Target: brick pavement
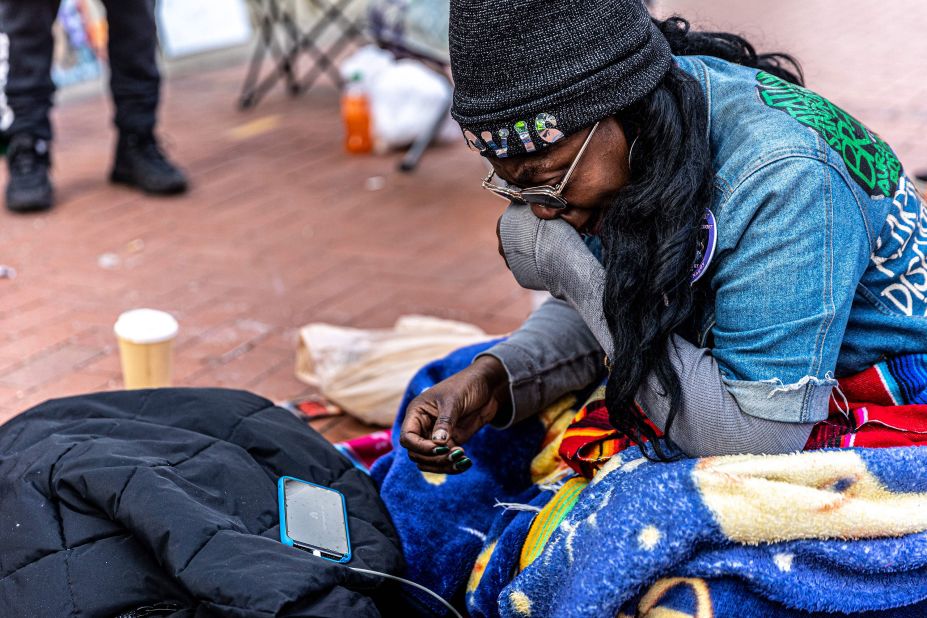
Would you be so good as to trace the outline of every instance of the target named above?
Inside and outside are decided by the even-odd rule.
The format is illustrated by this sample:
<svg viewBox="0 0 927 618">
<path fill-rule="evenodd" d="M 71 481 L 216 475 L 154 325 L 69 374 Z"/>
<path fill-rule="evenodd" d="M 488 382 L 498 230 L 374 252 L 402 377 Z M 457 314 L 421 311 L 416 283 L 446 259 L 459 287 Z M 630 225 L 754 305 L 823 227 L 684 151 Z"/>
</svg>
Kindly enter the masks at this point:
<svg viewBox="0 0 927 618">
<path fill-rule="evenodd" d="M 176 379 L 181 385 L 220 385 L 250 389 L 274 399 L 294 397 L 308 390 L 292 376 L 297 326 L 315 320 L 367 327 L 387 326 L 403 313 L 420 312 L 469 321 L 495 333 L 515 328 L 531 308 L 528 295 L 516 287 L 496 254 L 493 227 L 499 204 L 477 188 L 482 164 L 460 145 L 431 150 L 414 176 L 395 174 L 396 157 L 350 158 L 341 152 L 336 92 L 322 87 L 295 101 L 275 92 L 252 113 L 239 113 L 232 104 L 244 67 L 173 75 L 167 85 L 162 125 L 171 153 L 189 169 L 195 188 L 187 197 L 167 200 L 148 198 L 103 182 L 112 147 L 108 105 L 99 94 L 63 104 L 57 113 L 56 176 L 60 205 L 52 214 L 30 217 L 0 214 L 0 262 L 17 268 L 16 280 L 0 280 L 0 422 L 49 397 L 120 387 L 119 366 L 110 327 L 121 310 L 148 305 L 173 312 L 182 324 L 176 352 Z M 811 85 L 883 134 L 911 168 L 927 168 L 927 41 L 922 0 L 896 0 L 890 9 L 857 0 L 785 1 L 772 5 L 754 0 L 661 0 L 657 9 L 690 15 L 696 23 L 745 32 L 762 48 L 793 51 L 804 62 Z M 336 440 L 368 429 L 351 420 L 319 421 L 327 436 Z M 384 176 L 385 188 L 370 192 L 364 184 L 372 176 Z"/>
<path fill-rule="evenodd" d="M 173 312 L 182 324 L 175 357 L 177 384 L 247 388 L 274 399 L 295 397 L 309 390 L 293 377 L 296 328 L 313 320 L 372 328 L 391 325 L 400 314 L 419 312 L 472 322 L 494 333 L 512 330 L 530 310 L 530 297 L 515 285 L 496 252 L 494 224 L 500 205 L 479 189 L 480 160 L 460 146 L 432 149 L 414 176 L 395 173 L 396 157 L 350 157 L 342 153 L 336 91 L 320 87 L 299 100 L 273 95 L 254 112 L 241 113 L 231 104 L 244 67 L 237 67 L 173 78 L 168 85 L 162 123 L 171 153 L 189 169 L 195 189 L 180 200 L 148 198 L 103 182 L 111 154 L 108 105 L 100 95 L 65 103 L 57 113 L 58 139 L 55 145 L 55 174 L 60 204 L 51 214 L 28 217 L 0 214 L 0 262 L 17 268 L 16 280 L 0 282 L 0 422 L 49 397 L 120 387 L 119 364 L 111 329 L 117 314 L 130 307 L 151 306 Z M 346 419 L 324 425 L 333 440 L 367 429 Z M 373 192 L 364 185 L 373 176 L 383 176 L 386 186 Z"/>
</svg>

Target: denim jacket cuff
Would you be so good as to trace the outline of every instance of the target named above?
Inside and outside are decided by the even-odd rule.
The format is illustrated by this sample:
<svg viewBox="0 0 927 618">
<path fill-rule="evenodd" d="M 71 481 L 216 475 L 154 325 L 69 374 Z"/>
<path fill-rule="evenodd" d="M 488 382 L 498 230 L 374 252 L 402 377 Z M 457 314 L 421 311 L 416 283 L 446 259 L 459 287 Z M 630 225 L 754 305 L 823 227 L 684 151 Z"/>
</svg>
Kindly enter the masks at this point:
<svg viewBox="0 0 927 618">
<path fill-rule="evenodd" d="M 737 402 L 742 412 L 755 417 L 773 421 L 793 423 L 813 423 L 823 421 L 828 417 L 830 400 L 833 390 L 837 385 L 837 381 L 829 376 L 822 379 L 808 376 L 793 384 L 784 384 L 779 380 L 749 381 L 731 380 L 723 377 L 724 385 Z"/>
</svg>

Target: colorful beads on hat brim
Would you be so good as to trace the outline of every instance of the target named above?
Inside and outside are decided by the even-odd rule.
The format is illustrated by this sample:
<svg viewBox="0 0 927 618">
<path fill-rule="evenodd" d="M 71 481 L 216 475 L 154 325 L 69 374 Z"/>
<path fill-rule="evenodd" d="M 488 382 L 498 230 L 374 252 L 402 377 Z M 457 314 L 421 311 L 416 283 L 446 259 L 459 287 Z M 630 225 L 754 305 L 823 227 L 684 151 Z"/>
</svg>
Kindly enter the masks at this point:
<svg viewBox="0 0 927 618">
<path fill-rule="evenodd" d="M 539 147 L 543 148 L 564 138 L 565 134 L 556 128 L 558 123 L 557 119 L 553 114 L 542 112 L 534 118 L 533 123 L 523 120 L 516 121 L 510 125 L 500 127 L 494 130 L 484 130 L 480 131 L 464 128 L 463 133 L 469 147 L 485 155 L 493 155 L 499 158 L 505 158 L 512 154 L 510 147 L 510 138 L 513 134 L 517 135 L 519 142 L 525 153 L 535 152 Z"/>
</svg>

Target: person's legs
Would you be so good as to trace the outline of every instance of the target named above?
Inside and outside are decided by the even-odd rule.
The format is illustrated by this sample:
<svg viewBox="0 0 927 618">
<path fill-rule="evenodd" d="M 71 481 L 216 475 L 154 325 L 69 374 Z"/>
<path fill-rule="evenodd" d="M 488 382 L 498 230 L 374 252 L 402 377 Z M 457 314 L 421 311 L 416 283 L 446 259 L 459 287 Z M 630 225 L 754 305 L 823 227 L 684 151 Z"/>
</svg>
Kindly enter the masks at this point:
<svg viewBox="0 0 927 618">
<path fill-rule="evenodd" d="M 0 93 L 0 121 L 6 120 L 10 126 L 0 125 L 0 130 L 10 136 L 22 133 L 27 133 L 44 140 L 51 140 L 51 128 L 48 116 L 52 103 L 55 87 L 51 77 L 51 69 L 54 44 L 52 34 L 52 26 L 56 17 L 60 0 L 0 0 L 0 85 L 4 85 Z M 6 68 L 1 62 L 6 56 Z"/>
<path fill-rule="evenodd" d="M 157 61 L 158 40 L 155 13 L 155 0 L 104 0 L 109 28 L 109 39 L 110 85 L 115 107 L 115 124 L 121 133 L 151 133 L 155 127 L 160 88 L 160 77 Z"/>
<path fill-rule="evenodd" d="M 115 109 L 114 121 L 119 133 L 114 166 L 111 176 L 112 181 L 138 187 L 149 193 L 166 194 L 182 192 L 186 189 L 186 180 L 181 172 L 165 158 L 154 136 L 160 92 L 160 75 L 157 63 L 158 40 L 155 13 L 155 0 L 104 0 L 109 28 L 110 83 Z"/>
<path fill-rule="evenodd" d="M 51 31 L 58 10 L 59 0 L 0 0 L 0 136 L 10 144 L 7 153 L 10 176 L 6 192 L 6 206 L 13 211 L 43 210 L 52 206 L 53 193 L 48 174 L 50 163 L 48 144 L 52 134 L 49 116 L 55 88 L 50 75 L 54 43 Z"/>
</svg>

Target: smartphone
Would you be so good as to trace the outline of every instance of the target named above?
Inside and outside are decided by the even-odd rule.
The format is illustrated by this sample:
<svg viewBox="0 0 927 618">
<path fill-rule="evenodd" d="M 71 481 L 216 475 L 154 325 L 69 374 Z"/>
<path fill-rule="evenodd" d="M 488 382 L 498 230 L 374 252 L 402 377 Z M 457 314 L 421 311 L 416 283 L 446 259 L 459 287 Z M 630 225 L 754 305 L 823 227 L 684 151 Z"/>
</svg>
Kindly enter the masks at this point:
<svg viewBox="0 0 927 618">
<path fill-rule="evenodd" d="M 284 475 L 278 481 L 278 494 L 281 541 L 287 545 L 310 552 L 317 556 L 336 562 L 345 563 L 351 559 L 351 550 L 345 501 L 342 493 L 336 490 Z"/>
</svg>

